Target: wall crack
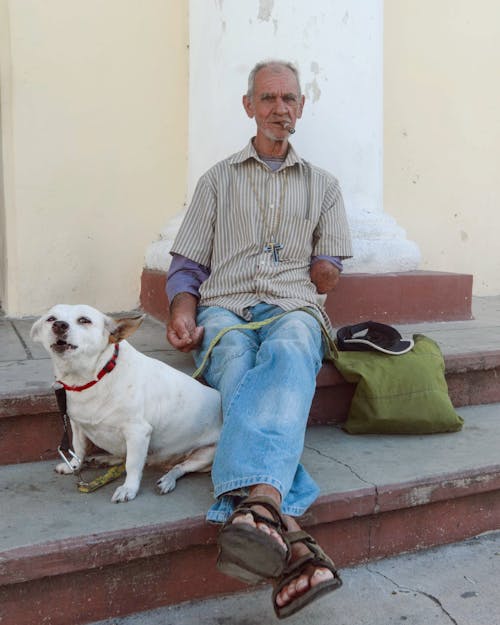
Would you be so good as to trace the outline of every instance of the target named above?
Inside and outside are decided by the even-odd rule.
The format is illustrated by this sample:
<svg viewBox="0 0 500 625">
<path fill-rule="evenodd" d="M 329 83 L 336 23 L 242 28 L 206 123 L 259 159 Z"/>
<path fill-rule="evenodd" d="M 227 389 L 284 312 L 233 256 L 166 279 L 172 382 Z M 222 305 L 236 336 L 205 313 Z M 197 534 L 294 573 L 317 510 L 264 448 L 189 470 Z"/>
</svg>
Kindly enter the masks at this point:
<svg viewBox="0 0 500 625">
<path fill-rule="evenodd" d="M 321 456 L 336 463 L 337 464 L 346 468 L 357 478 L 362 482 L 374 488 L 375 494 L 375 499 L 374 503 L 373 514 L 377 514 L 379 511 L 379 493 L 377 484 L 365 479 L 348 464 L 337 459 L 329 455 L 324 453 L 310 445 L 305 445 L 305 448 L 316 453 Z M 373 526 L 373 520 L 371 517 L 368 523 L 368 554 L 372 553 L 373 540 L 372 536 L 374 527 Z"/>
</svg>

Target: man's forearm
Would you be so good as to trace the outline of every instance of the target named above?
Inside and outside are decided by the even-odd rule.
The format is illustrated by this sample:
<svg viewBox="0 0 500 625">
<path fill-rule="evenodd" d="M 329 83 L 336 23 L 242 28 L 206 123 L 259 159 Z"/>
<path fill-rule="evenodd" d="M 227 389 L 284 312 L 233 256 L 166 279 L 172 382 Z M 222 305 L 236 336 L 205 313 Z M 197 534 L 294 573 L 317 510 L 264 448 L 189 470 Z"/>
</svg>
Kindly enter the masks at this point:
<svg viewBox="0 0 500 625">
<path fill-rule="evenodd" d="M 179 292 L 174 298 L 170 304 L 169 313 L 170 318 L 178 316 L 179 317 L 190 318 L 195 319 L 198 302 L 198 298 L 192 294 L 187 292 Z"/>
<path fill-rule="evenodd" d="M 169 317 L 167 324 L 167 339 L 173 347 L 183 352 L 187 352 L 197 348 L 201 342 L 203 335 L 203 328 L 196 325 L 196 314 L 198 298 L 190 293 L 181 292 L 175 296 L 170 306 Z"/>
<path fill-rule="evenodd" d="M 328 260 L 321 259 L 314 263 L 311 267 L 310 272 L 311 280 L 316 287 L 318 294 L 325 294 L 334 289 L 338 283 L 340 275 L 340 270 Z"/>
</svg>

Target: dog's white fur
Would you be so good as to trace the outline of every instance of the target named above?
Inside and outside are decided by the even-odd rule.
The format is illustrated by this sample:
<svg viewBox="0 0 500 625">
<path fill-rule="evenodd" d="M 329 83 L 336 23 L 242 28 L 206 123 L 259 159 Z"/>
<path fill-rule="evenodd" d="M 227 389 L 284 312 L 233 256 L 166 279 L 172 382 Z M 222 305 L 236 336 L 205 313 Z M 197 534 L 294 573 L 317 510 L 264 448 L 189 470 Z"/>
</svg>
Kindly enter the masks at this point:
<svg viewBox="0 0 500 625">
<path fill-rule="evenodd" d="M 119 355 L 114 369 L 93 386 L 81 392 L 67 391 L 67 410 L 72 426 L 74 451 L 78 459 L 70 461 L 74 470 L 78 470 L 86 455 L 87 439 L 111 455 L 108 464 L 116 464 L 118 457 L 126 461 L 126 481 L 114 491 L 112 502 L 124 502 L 134 499 L 138 491 L 145 463 L 153 464 L 183 459 L 157 481 L 161 494 L 174 490 L 177 478 L 189 472 L 210 470 L 221 427 L 221 406 L 219 393 L 160 361 L 140 353 L 125 340 L 142 323 L 143 317 L 116 320 L 87 305 L 70 305 L 58 304 L 33 324 L 31 338 L 43 345 L 52 358 L 56 379 L 70 386 L 81 386 L 97 378 L 97 374 L 112 357 L 116 341 L 120 342 Z M 58 473 L 72 473 L 71 469 L 63 462 L 55 467 Z"/>
</svg>

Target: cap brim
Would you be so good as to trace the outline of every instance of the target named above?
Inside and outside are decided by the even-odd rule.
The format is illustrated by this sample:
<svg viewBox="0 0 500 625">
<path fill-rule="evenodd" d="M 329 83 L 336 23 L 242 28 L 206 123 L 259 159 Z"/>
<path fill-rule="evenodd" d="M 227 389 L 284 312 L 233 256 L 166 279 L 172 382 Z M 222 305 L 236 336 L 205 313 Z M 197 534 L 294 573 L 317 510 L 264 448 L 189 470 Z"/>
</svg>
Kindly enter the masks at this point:
<svg viewBox="0 0 500 625">
<path fill-rule="evenodd" d="M 399 341 L 388 347 L 382 347 L 366 339 L 360 338 L 353 338 L 349 339 L 344 339 L 343 342 L 350 345 L 354 348 L 355 344 L 359 345 L 359 349 L 365 349 L 367 347 L 374 350 L 391 355 L 401 355 L 410 351 L 414 347 L 414 343 L 413 339 Z M 365 345 L 366 347 L 360 347 Z"/>
</svg>

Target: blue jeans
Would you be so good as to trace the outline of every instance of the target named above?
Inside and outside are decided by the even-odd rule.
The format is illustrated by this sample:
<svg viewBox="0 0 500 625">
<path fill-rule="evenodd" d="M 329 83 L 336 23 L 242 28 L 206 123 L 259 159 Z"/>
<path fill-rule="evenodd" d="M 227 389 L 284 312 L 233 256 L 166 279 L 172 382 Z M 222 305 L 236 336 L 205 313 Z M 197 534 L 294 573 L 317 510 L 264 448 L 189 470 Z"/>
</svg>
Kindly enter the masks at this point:
<svg viewBox="0 0 500 625">
<path fill-rule="evenodd" d="M 301 516 L 316 498 L 319 492 L 318 487 L 300 463 L 309 411 L 315 390 L 316 377 L 322 363 L 323 347 L 320 323 L 310 314 L 303 311 L 294 311 L 257 330 L 233 330 L 224 335 L 213 351 L 203 375 L 208 384 L 222 392 L 223 426 L 212 470 L 212 476 L 216 501 L 207 514 L 207 520 L 221 523 L 229 517 L 235 507 L 235 491 L 241 497 L 252 484 L 268 484 L 276 488 L 282 496 L 282 512 L 292 516 Z M 203 343 L 194 355 L 198 367 L 211 341 L 222 328 L 245 322 L 242 318 L 222 307 L 200 307 L 196 323 L 205 327 Z M 249 309 L 253 321 L 261 321 L 283 312 L 279 307 L 261 303 Z"/>
</svg>

